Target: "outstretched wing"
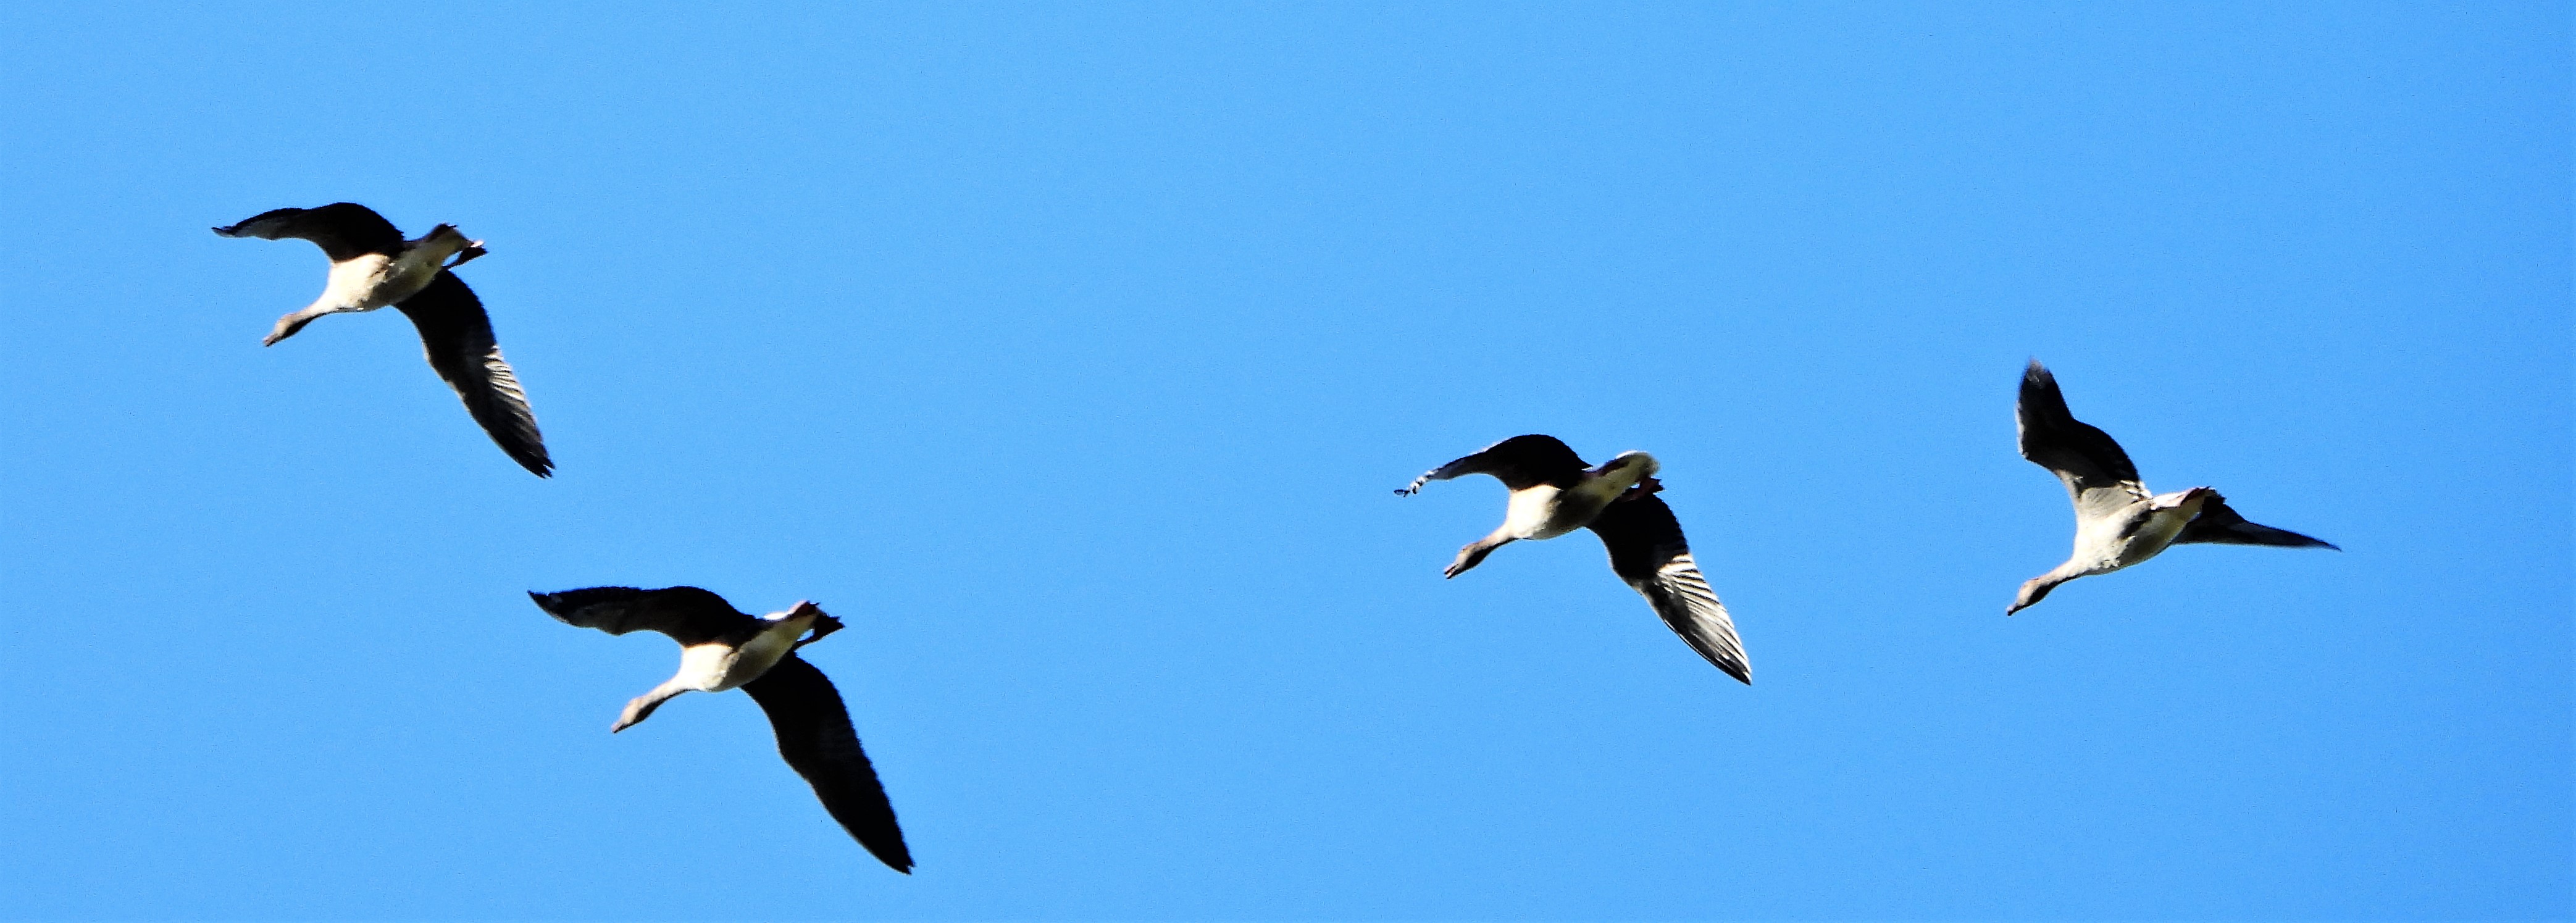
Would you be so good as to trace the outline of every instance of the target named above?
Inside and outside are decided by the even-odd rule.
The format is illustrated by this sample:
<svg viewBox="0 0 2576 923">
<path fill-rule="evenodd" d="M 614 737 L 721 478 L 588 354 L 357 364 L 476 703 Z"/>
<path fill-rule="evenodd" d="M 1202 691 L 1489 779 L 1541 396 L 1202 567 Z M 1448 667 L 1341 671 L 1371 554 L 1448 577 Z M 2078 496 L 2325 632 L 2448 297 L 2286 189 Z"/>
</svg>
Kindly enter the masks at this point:
<svg viewBox="0 0 2576 923">
<path fill-rule="evenodd" d="M 2172 543 L 2216 543 L 2289 547 L 2320 547 L 2341 550 L 2335 545 L 2306 535 L 2252 523 L 2228 506 L 2222 496 L 2212 496 L 2205 501 L 2198 515 L 2182 529 Z"/>
<path fill-rule="evenodd" d="M 842 699 L 824 673 L 791 652 L 758 678 L 741 687 L 756 700 L 770 719 L 782 757 L 813 789 L 829 814 L 860 844 L 887 865 L 908 875 L 913 865 L 891 804 L 856 734 Z"/>
<path fill-rule="evenodd" d="M 1672 630 L 1710 663 L 1740 681 L 1750 685 L 1749 663 L 1730 616 L 1694 562 L 1676 517 L 1661 498 L 1640 490 L 1611 503 L 1588 525 L 1605 543 L 1614 572 L 1649 601 L 1654 610 Z"/>
<path fill-rule="evenodd" d="M 420 334 L 428 363 L 457 393 L 475 421 L 515 461 L 539 477 L 550 476 L 552 465 L 522 388 L 498 348 L 487 314 L 471 289 L 452 273 L 442 269 L 424 289 L 396 305 L 414 324 Z"/>
<path fill-rule="evenodd" d="M 738 611 L 717 594 L 696 587 L 682 586 L 651 590 L 628 587 L 599 587 L 551 593 L 528 593 L 533 601 L 557 620 L 579 627 L 592 628 L 616 635 L 642 630 L 662 632 L 687 647 L 718 640 L 756 618 Z"/>
<path fill-rule="evenodd" d="M 2115 440 L 2099 429 L 2074 419 L 2052 374 L 2035 359 L 2027 366 L 2017 402 L 2017 420 L 2021 455 L 2054 473 L 2066 486 L 2080 516 L 2102 515 L 2148 495 L 2130 459 Z"/>
<path fill-rule="evenodd" d="M 1426 482 L 1474 474 L 1489 474 L 1501 480 L 1508 489 L 1516 491 L 1544 483 L 1571 486 L 1588 466 L 1566 445 L 1552 436 L 1533 434 L 1513 437 L 1427 472 L 1396 493 L 1400 495 L 1417 493 Z"/>
<path fill-rule="evenodd" d="M 228 227 L 213 227 L 213 232 L 226 237 L 252 237 L 271 240 L 297 238 L 315 242 L 335 264 L 366 253 L 398 254 L 406 242 L 394 225 L 366 206 L 344 202 L 316 208 L 284 208 L 266 212 Z"/>
</svg>

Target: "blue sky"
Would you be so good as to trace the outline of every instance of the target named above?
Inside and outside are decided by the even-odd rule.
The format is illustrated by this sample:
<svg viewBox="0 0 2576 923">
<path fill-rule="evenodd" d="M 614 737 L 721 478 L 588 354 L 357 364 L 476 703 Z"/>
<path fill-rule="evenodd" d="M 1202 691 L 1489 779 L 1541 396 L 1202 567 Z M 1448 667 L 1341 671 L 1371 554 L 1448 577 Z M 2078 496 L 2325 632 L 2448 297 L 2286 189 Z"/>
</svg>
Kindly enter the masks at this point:
<svg viewBox="0 0 2576 923">
<path fill-rule="evenodd" d="M 0 15 L 0 294 L 14 375 L 0 450 L 0 917 L 64 919 L 2567 918 L 2576 886 L 2576 632 L 2569 6 L 2565 5 L 872 6 L 782 9 L 18 6 Z M 839 683 L 906 827 L 920 873 L 895 876 L 848 842 L 781 762 L 747 696 L 690 696 L 611 738 L 618 707 L 672 670 L 673 646 L 553 623 L 521 591 L 688 582 L 761 612 L 811 597 L 851 626 L 806 654 Z M 477 433 L 392 312 L 328 318 L 270 350 L 258 338 L 321 286 L 318 251 L 206 233 L 265 208 L 366 202 L 412 233 L 453 221 L 493 251 L 466 269 L 530 395 L 560 475 L 530 478 Z M 1609 571 L 1589 534 L 1511 546 L 1455 582 L 1439 568 L 1500 518 L 1503 490 L 1484 478 L 1389 495 L 1422 470 L 1523 431 L 1558 434 L 1591 459 L 1646 448 L 1749 650 L 1757 685 L 1741 687 L 1690 654 Z M 2338 542 L 2344 553 L 2191 546 L 2003 617 L 2016 585 L 2064 559 L 2072 522 L 2060 487 L 2013 451 L 2012 393 L 2027 358 L 2055 368 L 2077 416 L 2119 437 L 2154 489 L 2214 484 L 2248 517 Z"/>
</svg>

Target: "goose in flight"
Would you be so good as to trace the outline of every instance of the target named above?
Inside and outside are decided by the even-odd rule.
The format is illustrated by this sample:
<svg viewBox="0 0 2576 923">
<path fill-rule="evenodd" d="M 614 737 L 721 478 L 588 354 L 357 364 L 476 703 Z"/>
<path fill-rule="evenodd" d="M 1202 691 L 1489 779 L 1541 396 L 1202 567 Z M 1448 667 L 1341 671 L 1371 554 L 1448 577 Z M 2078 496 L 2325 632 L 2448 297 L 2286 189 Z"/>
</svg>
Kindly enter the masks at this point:
<svg viewBox="0 0 2576 923">
<path fill-rule="evenodd" d="M 324 293 L 309 306 L 281 317 L 263 343 L 270 346 L 291 336 L 318 317 L 334 313 L 371 311 L 391 305 L 407 315 L 421 335 L 428 363 L 459 395 L 472 417 L 514 461 L 542 478 L 550 475 L 552 465 L 521 386 L 498 349 L 487 314 L 473 292 L 450 270 L 486 253 L 480 241 L 470 240 L 450 225 L 440 224 L 419 240 L 405 240 L 395 226 L 366 206 L 343 202 L 310 209 L 288 208 L 265 212 L 231 226 L 212 228 L 217 235 L 266 239 L 301 238 L 319 245 L 331 262 Z"/>
<path fill-rule="evenodd" d="M 801 601 L 786 611 L 757 617 L 740 612 L 714 592 L 685 586 L 651 590 L 611 586 L 529 595 L 539 607 L 561 622 L 620 635 L 641 629 L 668 634 L 684 648 L 678 674 L 629 702 L 611 732 L 641 723 L 667 700 L 687 691 L 721 691 L 742 687 L 767 714 L 785 761 L 810 784 L 829 814 L 864 848 L 894 870 L 909 874 L 913 864 L 888 798 L 860 744 L 841 697 L 824 674 L 794 652 L 844 626 L 810 602 Z"/>
<path fill-rule="evenodd" d="M 2144 562 L 2175 544 L 2211 543 L 2340 549 L 2319 539 L 2250 522 L 2231 508 L 2214 488 L 2198 487 L 2157 495 L 2148 493 L 2124 450 L 2102 430 L 2074 419 L 2052 374 L 2035 359 L 2029 363 L 2019 389 L 2017 420 L 2021 455 L 2055 474 L 2065 484 L 2073 503 L 2078 526 L 2071 558 L 2047 573 L 2025 582 L 2005 614 L 2010 615 L 2041 601 L 2055 587 L 2076 578 L 2110 572 Z"/>
<path fill-rule="evenodd" d="M 1731 619 L 1693 560 L 1675 515 L 1659 497 L 1658 462 L 1646 452 L 1629 451 L 1594 469 L 1554 436 L 1532 435 L 1516 436 L 1427 472 L 1396 494 L 1416 494 L 1427 482 L 1474 474 L 1492 474 L 1510 490 L 1505 522 L 1493 532 L 1463 547 L 1443 575 L 1452 578 L 1476 566 L 1496 548 L 1520 539 L 1544 540 L 1589 527 L 1606 545 L 1613 571 L 1646 599 L 1668 627 L 1719 670 L 1750 685 L 1749 664 Z"/>
</svg>

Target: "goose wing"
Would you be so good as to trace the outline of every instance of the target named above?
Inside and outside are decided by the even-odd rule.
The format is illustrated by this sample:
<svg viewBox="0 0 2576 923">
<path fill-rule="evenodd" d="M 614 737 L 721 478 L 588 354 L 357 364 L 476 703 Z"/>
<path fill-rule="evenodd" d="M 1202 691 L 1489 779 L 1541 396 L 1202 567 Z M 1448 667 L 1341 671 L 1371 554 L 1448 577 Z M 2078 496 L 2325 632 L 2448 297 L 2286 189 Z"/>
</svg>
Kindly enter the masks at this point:
<svg viewBox="0 0 2576 923">
<path fill-rule="evenodd" d="M 290 238 L 304 239 L 317 244 L 335 264 L 366 253 L 399 254 L 406 242 L 395 226 L 371 209 L 354 203 L 341 202 L 316 208 L 284 208 L 265 212 L 228 227 L 214 227 L 213 232 L 226 237 L 252 237 L 270 240 Z"/>
<path fill-rule="evenodd" d="M 549 477 L 552 465 L 522 388 L 498 347 L 486 312 L 470 288 L 452 273 L 442 269 L 424 289 L 395 306 L 413 322 L 420 335 L 428 363 L 457 393 L 475 421 L 515 461 L 539 477 Z"/>
<path fill-rule="evenodd" d="M 738 611 L 719 595 L 697 587 L 681 586 L 650 590 L 627 587 L 599 587 L 550 593 L 528 593 L 534 602 L 557 620 L 579 627 L 594 628 L 617 636 L 640 630 L 664 633 L 686 647 L 718 640 L 758 618 Z"/>
<path fill-rule="evenodd" d="M 2100 429 L 2074 419 L 2052 374 L 2035 359 L 2027 367 L 2017 401 L 2017 423 L 2021 455 L 2051 471 L 2064 483 L 2080 516 L 2104 515 L 2149 496 L 2129 458 L 2115 440 Z"/>
<path fill-rule="evenodd" d="M 835 687 L 821 671 L 791 652 L 758 678 L 741 687 L 761 706 L 773 726 L 781 756 L 811 786 L 828 813 L 862 846 L 892 869 L 909 874 L 913 864 L 890 802 L 859 741 L 844 704 Z"/>
<path fill-rule="evenodd" d="M 1474 474 L 1489 474 L 1502 481 L 1509 490 L 1518 491 L 1543 483 L 1572 483 L 1588 467 L 1576 453 L 1558 439 L 1548 435 L 1530 434 L 1510 438 L 1425 473 L 1403 489 L 1395 491 L 1400 495 L 1417 493 L 1426 482 Z"/>
<path fill-rule="evenodd" d="M 1691 556 L 1678 521 L 1664 500 L 1640 489 L 1608 505 L 1588 526 L 1603 540 L 1614 572 L 1644 597 L 1669 628 L 1718 669 L 1750 685 L 1749 663 L 1731 618 Z"/>
<path fill-rule="evenodd" d="M 2335 545 L 2306 535 L 2252 523 L 2228 506 L 2222 496 L 2212 496 L 2205 501 L 2198 515 L 2181 530 L 2171 544 L 2196 543 L 2216 543 L 2289 547 L 2320 547 L 2341 550 Z"/>
</svg>

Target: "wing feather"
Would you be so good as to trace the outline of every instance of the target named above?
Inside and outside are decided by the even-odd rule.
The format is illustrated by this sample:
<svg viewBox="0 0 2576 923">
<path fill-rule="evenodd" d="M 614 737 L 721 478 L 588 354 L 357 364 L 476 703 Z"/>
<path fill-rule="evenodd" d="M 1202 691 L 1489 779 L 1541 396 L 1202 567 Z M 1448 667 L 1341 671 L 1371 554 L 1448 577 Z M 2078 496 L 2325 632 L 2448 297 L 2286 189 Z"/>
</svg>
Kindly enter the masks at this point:
<svg viewBox="0 0 2576 923">
<path fill-rule="evenodd" d="M 1750 684 L 1749 662 L 1730 616 L 1693 560 L 1678 521 L 1666 503 L 1651 493 L 1639 491 L 1613 502 L 1588 526 L 1605 542 L 1613 571 L 1646 599 L 1668 627 L 1715 667 L 1742 682 Z"/>
<path fill-rule="evenodd" d="M 782 757 L 813 789 L 828 813 L 864 848 L 894 870 L 909 874 L 913 865 L 891 803 L 859 741 L 844 703 L 831 682 L 821 671 L 791 652 L 757 679 L 741 687 L 757 701 L 771 721 Z"/>
<path fill-rule="evenodd" d="M 2213 496 L 2205 501 L 2198 515 L 2182 529 L 2172 543 L 2215 543 L 2285 547 L 2320 547 L 2341 550 L 2333 544 L 2302 534 L 2252 523 L 2228 506 L 2223 497 Z"/>
<path fill-rule="evenodd" d="M 549 477 L 553 466 L 519 381 L 498 348 L 486 311 L 468 286 L 452 273 L 442 269 L 424 289 L 396 305 L 413 323 L 422 339 L 426 361 L 456 392 L 475 421 L 514 461 L 540 477 Z"/>
<path fill-rule="evenodd" d="M 1429 481 L 1450 479 L 1471 474 L 1489 474 L 1502 481 L 1509 490 L 1518 491 L 1544 483 L 1570 488 L 1588 466 L 1571 448 L 1552 436 L 1532 434 L 1510 438 L 1425 473 L 1397 494 L 1415 494 Z"/>
<path fill-rule="evenodd" d="M 229 237 L 251 237 L 270 240 L 292 238 L 309 240 L 321 247 L 331 261 L 337 263 L 366 253 L 399 254 L 406 242 L 396 227 L 370 208 L 353 203 L 342 202 L 315 208 L 285 208 L 268 211 L 228 227 L 213 228 L 214 233 Z"/>
<path fill-rule="evenodd" d="M 2132 502 L 2150 497 L 2127 454 L 2105 431 L 2074 419 L 2052 374 L 2035 359 L 2027 366 L 2017 402 L 2017 425 L 2021 455 L 2051 471 L 2065 485 L 2080 516 L 2105 515 Z"/>
<path fill-rule="evenodd" d="M 738 611 L 719 595 L 697 587 L 681 586 L 650 590 L 627 587 L 598 587 L 550 593 L 528 593 L 534 602 L 556 619 L 577 627 L 594 628 L 617 636 L 640 630 L 664 633 L 686 647 L 718 640 L 759 619 Z"/>
</svg>

